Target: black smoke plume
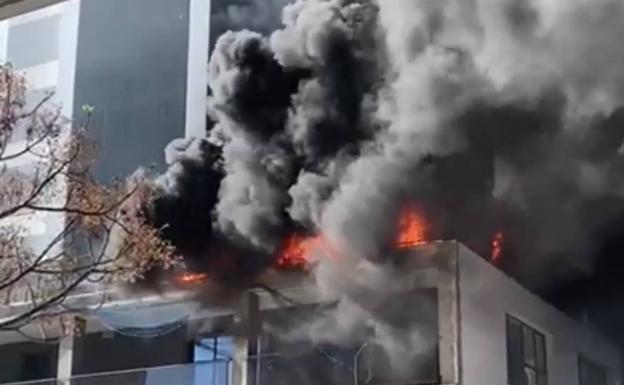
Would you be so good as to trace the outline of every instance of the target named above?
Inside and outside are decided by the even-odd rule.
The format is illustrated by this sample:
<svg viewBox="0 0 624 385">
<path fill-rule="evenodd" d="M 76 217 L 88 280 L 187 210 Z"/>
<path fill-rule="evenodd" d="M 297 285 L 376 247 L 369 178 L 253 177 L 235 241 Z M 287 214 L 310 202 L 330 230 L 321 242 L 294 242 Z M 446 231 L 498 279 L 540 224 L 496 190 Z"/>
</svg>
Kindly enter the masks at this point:
<svg viewBox="0 0 624 385">
<path fill-rule="evenodd" d="M 393 238 L 397 214 L 406 203 L 421 207 L 435 239 L 457 238 L 487 257 L 494 232 L 505 233 L 503 268 L 537 291 L 554 291 L 561 280 L 591 274 L 607 234 L 621 223 L 624 122 L 624 54 L 616 40 L 624 31 L 624 5 L 618 1 L 541 3 L 529 1 L 298 0 L 284 8 L 281 27 L 273 32 L 227 31 L 216 42 L 209 66 L 209 113 L 212 123 L 206 138 L 197 139 L 176 158 L 163 183 L 167 193 L 155 205 L 154 220 L 185 256 L 208 267 L 218 250 L 235 249 L 231 256 L 244 273 L 251 276 L 269 266 L 284 237 L 295 229 L 324 234 L 333 244 L 359 258 L 383 262 L 384 251 Z"/>
</svg>

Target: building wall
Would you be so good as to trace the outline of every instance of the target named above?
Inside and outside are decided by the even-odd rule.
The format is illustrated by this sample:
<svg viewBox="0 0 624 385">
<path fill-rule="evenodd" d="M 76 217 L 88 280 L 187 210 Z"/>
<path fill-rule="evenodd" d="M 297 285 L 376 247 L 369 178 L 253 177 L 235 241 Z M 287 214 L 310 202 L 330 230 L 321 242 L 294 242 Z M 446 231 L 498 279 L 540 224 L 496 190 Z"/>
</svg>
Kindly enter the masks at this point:
<svg viewBox="0 0 624 385">
<path fill-rule="evenodd" d="M 462 385 L 496 385 L 507 384 L 506 337 L 506 314 L 513 316 L 545 335 L 548 378 L 548 385 L 579 385 L 577 362 L 579 354 L 608 368 L 608 384 L 613 385 L 620 384 L 619 371 L 619 353 L 615 348 L 524 288 L 464 246 L 460 245 L 458 258 L 459 270 L 461 369 Z"/>
<path fill-rule="evenodd" d="M 0 21 L 0 63 L 11 63 L 17 73 L 26 80 L 26 110 L 32 108 L 50 93 L 52 97 L 44 106 L 45 110 L 54 111 L 58 108 L 67 116 L 71 115 L 73 99 L 73 87 L 78 19 L 78 8 L 81 0 L 70 0 L 35 10 Z M 36 252 L 43 250 L 62 231 L 65 221 L 64 215 L 60 213 L 44 212 L 28 212 L 22 211 L 11 217 L 4 218 L 0 225 L 22 227 L 27 229 L 26 244 Z M 34 175 L 37 158 L 28 153 L 5 162 L 1 166 L 23 175 Z M 24 149 L 26 145 L 25 125 L 21 131 L 18 127 L 7 148 L 6 154 L 16 153 Z M 49 202 L 50 206 L 57 205 L 64 200 L 63 194 L 59 194 L 56 202 Z M 63 188 L 64 182 L 59 179 L 59 189 Z M 69 125 L 66 131 L 61 135 L 69 135 Z"/>
<path fill-rule="evenodd" d="M 26 99 L 27 105 L 34 106 L 48 93 L 53 93 L 52 98 L 47 105 L 48 109 L 61 108 L 64 115 L 68 117 L 72 115 L 78 20 L 78 10 L 80 6 L 80 0 L 69 0 L 61 3 L 43 8 L 0 21 L 0 63 L 11 63 L 15 70 L 25 78 L 27 88 Z M 10 145 L 17 150 L 23 146 L 24 135 L 18 132 L 14 137 Z M 9 166 L 25 166 L 35 160 L 24 155 Z M 10 147 L 7 152 L 12 152 Z"/>
<path fill-rule="evenodd" d="M 210 0 L 64 0 L 21 0 L 19 8 L 9 12 L 7 17 L 0 11 L 0 62 L 11 64 L 27 81 L 27 102 L 34 107 L 48 92 L 53 94 L 49 107 L 60 106 L 64 116 L 73 119 L 72 126 L 82 126 L 87 118 L 81 107 L 88 104 L 96 108 L 88 133 L 98 142 L 99 152 L 94 174 L 105 183 L 114 177 L 126 177 L 139 167 L 155 165 L 161 172 L 164 168 L 164 148 L 172 139 L 190 135 L 202 135 L 205 128 L 206 68 L 210 13 Z M 28 228 L 28 243 L 36 251 L 46 246 L 63 228 L 65 218 L 63 213 L 38 213 L 10 217 L 6 222 Z M 29 156 L 21 156 L 5 165 L 23 173 L 34 173 L 34 159 Z M 26 145 L 24 132 L 15 135 L 6 153 L 17 152 Z"/>
<path fill-rule="evenodd" d="M 163 149 L 172 139 L 185 136 L 185 124 L 189 20 L 189 0 L 81 0 L 75 85 L 74 111 L 78 112 L 84 104 L 95 108 L 90 130 L 101 148 L 95 173 L 102 180 L 126 176 L 140 166 L 158 165 L 161 170 L 164 162 Z"/>
</svg>

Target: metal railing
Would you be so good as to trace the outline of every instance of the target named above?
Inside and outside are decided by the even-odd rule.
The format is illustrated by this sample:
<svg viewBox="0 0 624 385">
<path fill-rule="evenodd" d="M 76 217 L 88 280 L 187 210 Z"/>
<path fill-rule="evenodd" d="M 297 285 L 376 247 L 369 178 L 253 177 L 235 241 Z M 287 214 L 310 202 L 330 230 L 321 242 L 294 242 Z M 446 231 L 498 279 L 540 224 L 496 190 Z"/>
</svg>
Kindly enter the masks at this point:
<svg viewBox="0 0 624 385">
<path fill-rule="evenodd" d="M 6 383 L 4 382 L 0 383 L 2 385 L 58 385 L 58 381 L 55 379 L 41 379 L 39 380 L 23 381 Z"/>
<path fill-rule="evenodd" d="M 308 379 L 318 377 L 321 382 L 351 385 L 439 384 L 439 376 L 416 376 L 410 379 L 392 380 L 384 375 L 380 377 L 369 364 L 362 356 L 372 344 L 363 344 L 351 357 L 333 357 L 316 352 L 311 355 L 284 355 L 276 353 L 247 357 L 248 385 L 270 385 L 274 383 L 296 383 Z M 67 380 L 52 379 L 11 383 L 2 385 L 231 385 L 234 366 L 233 359 L 219 359 L 188 364 L 154 367 L 80 375 L 76 375 Z"/>
<path fill-rule="evenodd" d="M 373 356 L 363 357 L 372 348 L 377 346 L 373 343 L 364 343 L 359 348 L 352 352 L 335 355 L 330 351 L 319 350 L 311 351 L 306 354 L 301 352 L 292 352 L 288 355 L 277 353 L 262 354 L 248 358 L 249 371 L 248 384 L 253 385 L 295 384 L 310 381 L 316 383 L 350 385 L 423 385 L 440 384 L 440 376 L 438 372 L 438 365 L 428 367 L 428 370 L 416 370 L 410 373 L 397 373 L 390 367 L 378 366 L 378 362 L 370 361 L 380 358 Z"/>
<path fill-rule="evenodd" d="M 231 360 L 224 359 L 188 364 L 165 366 L 99 373 L 74 376 L 67 380 L 60 380 L 52 379 L 10 383 L 1 385 L 175 385 L 230 385 L 232 374 Z"/>
</svg>

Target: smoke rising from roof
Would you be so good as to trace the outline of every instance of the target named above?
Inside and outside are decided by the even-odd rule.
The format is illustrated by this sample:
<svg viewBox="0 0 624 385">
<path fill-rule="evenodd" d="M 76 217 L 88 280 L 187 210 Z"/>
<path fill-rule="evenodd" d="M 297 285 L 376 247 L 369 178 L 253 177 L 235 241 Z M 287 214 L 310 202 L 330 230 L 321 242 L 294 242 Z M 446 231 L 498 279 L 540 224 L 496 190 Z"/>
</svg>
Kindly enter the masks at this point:
<svg viewBox="0 0 624 385">
<path fill-rule="evenodd" d="M 594 231 L 610 223 L 624 208 L 620 176 L 624 166 L 621 149 L 624 138 L 624 55 L 617 38 L 623 34 L 624 3 L 614 0 L 544 1 L 490 0 L 298 0 L 284 7 L 281 28 L 266 36 L 251 31 L 227 32 L 217 40 L 210 62 L 209 115 L 214 124 L 205 138 L 172 143 L 166 153 L 172 167 L 160 182 L 167 192 L 156 206 L 155 223 L 167 226 L 166 234 L 184 254 L 193 260 L 208 261 L 215 245 L 233 244 L 248 251 L 244 273 L 253 275 L 269 265 L 284 236 L 295 230 L 324 234 L 335 246 L 357 259 L 383 262 L 399 210 L 408 202 L 422 208 L 436 238 L 458 238 L 484 255 L 493 234 L 500 229 L 506 234 L 504 267 L 538 289 L 553 281 L 554 274 L 572 274 L 591 269 L 596 242 Z M 345 285 L 344 276 L 324 271 L 317 273 L 320 288 Z"/>
</svg>

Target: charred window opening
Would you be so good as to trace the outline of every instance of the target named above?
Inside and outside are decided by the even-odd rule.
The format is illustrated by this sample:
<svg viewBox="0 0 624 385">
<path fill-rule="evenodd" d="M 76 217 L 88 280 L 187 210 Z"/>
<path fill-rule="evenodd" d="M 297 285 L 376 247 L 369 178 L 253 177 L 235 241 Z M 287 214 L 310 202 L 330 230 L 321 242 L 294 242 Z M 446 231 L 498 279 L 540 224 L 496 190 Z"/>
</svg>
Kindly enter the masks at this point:
<svg viewBox="0 0 624 385">
<path fill-rule="evenodd" d="M 306 340 L 302 341 L 300 337 L 294 337 L 301 325 L 309 325 L 318 319 L 326 317 L 336 305 L 332 304 L 313 304 L 292 306 L 262 311 L 263 330 L 259 338 L 259 347 L 257 357 L 253 365 L 256 371 L 253 376 L 256 385 L 290 385 L 294 383 L 302 383 L 312 379 L 316 382 L 327 384 L 340 384 L 352 382 L 351 369 L 351 363 L 356 347 L 327 343 L 316 343 Z"/>
<path fill-rule="evenodd" d="M 420 384 L 431 384 L 439 382 L 437 290 L 433 289 L 398 294 L 382 304 L 373 304 L 368 308 L 362 310 L 367 318 L 371 319 L 370 327 L 359 330 L 349 329 L 348 336 L 338 331 L 334 337 L 328 337 L 329 330 L 344 320 L 341 307 L 337 303 L 293 306 L 262 311 L 263 326 L 254 376 L 256 385 L 277 385 L 311 381 L 331 385 L 345 384 L 374 385 L 399 383 Z"/>
<path fill-rule="evenodd" d="M 511 385 L 547 385 L 546 343 L 544 335 L 520 321 L 508 315 L 506 320 L 507 340 L 507 360 L 508 382 Z"/>
</svg>

